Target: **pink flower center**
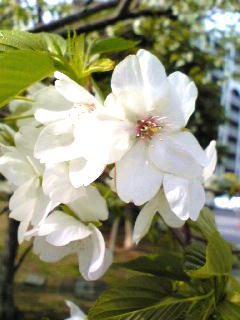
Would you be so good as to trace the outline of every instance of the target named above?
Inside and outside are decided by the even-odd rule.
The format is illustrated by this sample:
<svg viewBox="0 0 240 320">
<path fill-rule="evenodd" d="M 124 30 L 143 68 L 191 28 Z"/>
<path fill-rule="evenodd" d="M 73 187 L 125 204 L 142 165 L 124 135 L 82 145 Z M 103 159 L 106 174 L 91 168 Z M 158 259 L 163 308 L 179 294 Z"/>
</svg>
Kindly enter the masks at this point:
<svg viewBox="0 0 240 320">
<path fill-rule="evenodd" d="M 161 117 L 156 116 L 154 117 L 150 117 L 146 119 L 138 120 L 135 128 L 136 130 L 136 137 L 143 139 L 151 139 L 153 135 L 154 135 L 159 132 L 159 130 L 164 128 L 165 125 L 163 121 L 161 120 L 165 119 L 165 117 L 161 118 Z"/>
</svg>

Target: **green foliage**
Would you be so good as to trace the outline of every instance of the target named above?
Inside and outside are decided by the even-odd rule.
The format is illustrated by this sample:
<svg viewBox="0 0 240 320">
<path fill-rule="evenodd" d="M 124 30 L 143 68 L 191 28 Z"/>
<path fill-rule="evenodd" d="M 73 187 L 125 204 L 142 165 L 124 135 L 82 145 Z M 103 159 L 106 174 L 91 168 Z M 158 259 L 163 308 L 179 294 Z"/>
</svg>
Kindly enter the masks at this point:
<svg viewBox="0 0 240 320">
<path fill-rule="evenodd" d="M 32 34 L 28 32 L 21 31 L 15 30 L 2 30 L 0 33 L 0 51 L 22 49 L 26 50 L 47 51 L 53 53 L 59 54 L 63 55 L 66 50 L 66 42 L 61 36 L 54 34 L 42 33 L 36 34 Z"/>
<path fill-rule="evenodd" d="M 228 172 L 226 173 L 225 173 L 220 176 L 213 177 L 213 178 L 211 181 L 210 187 L 212 191 L 216 194 L 221 195 L 226 194 L 230 196 L 239 194 L 240 192 L 240 182 L 237 176 L 233 173 Z"/>
<path fill-rule="evenodd" d="M 56 34 L 50 33 L 52 34 L 48 33 L 42 32 L 43 33 L 35 34 L 35 36 L 39 36 L 40 39 L 44 40 L 45 44 L 45 50 L 46 50 L 52 53 L 63 57 L 66 52 L 67 48 L 67 43 L 65 39 L 64 39 L 60 36 Z"/>
<path fill-rule="evenodd" d="M 1 30 L 0 33 L 0 49 L 1 51 L 6 50 L 17 49 L 32 50 L 43 51 L 47 50 L 46 44 L 43 39 L 37 35 L 32 34 L 27 32 L 14 30 Z"/>
<path fill-rule="evenodd" d="M 66 41 L 61 37 L 57 35 L 44 33 L 38 34 L 33 34 L 21 31 L 12 31 L 4 30 L 0 32 L 0 51 L 2 51 L 0 55 L 0 70 L 1 74 L 0 85 L 0 106 L 3 106 L 20 93 L 36 82 L 40 81 L 50 76 L 55 70 L 59 69 L 59 59 L 62 64 L 61 60 L 66 50 Z"/>
<path fill-rule="evenodd" d="M 211 210 L 204 209 L 198 221 L 191 223 L 191 230 L 196 231 L 202 235 L 206 242 L 195 242 L 190 246 L 182 249 L 182 255 L 174 252 L 163 252 L 159 255 L 153 255 L 143 256 L 129 262 L 117 264 L 114 266 L 129 269 L 138 275 L 123 281 L 113 282 L 91 309 L 89 315 L 89 320 L 151 320 L 210 320 L 214 319 L 225 320 L 237 320 L 239 316 L 240 286 L 230 275 L 232 264 L 232 254 L 229 246 L 221 237 L 217 230 Z"/>
<path fill-rule="evenodd" d="M 224 301 L 219 307 L 217 317 L 217 319 L 222 320 L 239 320 L 240 312 L 240 305 L 232 303 L 228 301 Z"/>
<path fill-rule="evenodd" d="M 191 277 L 204 278 L 208 278 L 212 276 L 219 276 L 228 275 L 232 268 L 232 255 L 230 247 L 219 235 L 218 233 L 214 233 L 208 240 L 205 252 L 202 250 L 202 246 L 197 246 L 194 244 L 186 249 L 186 269 L 188 273 Z"/>
<path fill-rule="evenodd" d="M 188 276 L 186 274 L 183 269 L 183 257 L 177 254 L 173 253 L 169 253 L 165 252 L 160 255 L 148 255 L 142 256 L 136 259 L 128 262 L 123 263 L 119 263 L 118 266 L 135 271 L 144 273 L 148 273 L 154 275 L 169 278 L 175 280 L 184 281 L 188 280 Z"/>
<path fill-rule="evenodd" d="M 23 50 L 11 50 L 5 52 L 0 55 L 0 70 L 1 74 L 0 83 L 0 106 L 3 106 L 22 91 L 28 88 L 32 84 L 41 80 L 47 77 L 53 73 L 55 69 L 54 62 L 50 57 L 49 53 L 41 51 Z"/>
<path fill-rule="evenodd" d="M 127 40 L 122 38 L 116 37 L 108 38 L 104 39 L 100 39 L 94 42 L 91 47 L 91 52 L 90 50 L 91 55 L 98 54 L 109 53 L 114 52 L 118 52 L 131 49 L 135 47 L 136 47 L 139 42 L 135 41 Z"/>
<path fill-rule="evenodd" d="M 183 292 L 180 294 L 175 294 L 174 289 L 169 280 L 149 275 L 139 275 L 126 280 L 120 283 L 116 284 L 105 292 L 96 303 L 94 307 L 90 310 L 89 319 L 100 320 L 108 319 L 109 320 L 134 320 L 140 319 L 163 320 L 173 320 L 181 319 L 185 315 L 191 315 L 194 305 L 200 302 L 204 302 L 210 298 L 213 292 L 201 295 L 193 295 L 190 297 L 185 297 Z"/>
<path fill-rule="evenodd" d="M 50 76 L 55 70 L 59 70 L 80 84 L 85 85 L 91 82 L 91 73 L 111 71 L 114 67 L 114 63 L 111 59 L 105 58 L 100 58 L 100 54 L 105 52 L 108 45 L 110 51 L 115 50 L 123 50 L 134 47 L 137 43 L 121 39 L 110 39 L 110 41 L 104 40 L 103 43 L 97 42 L 93 45 L 86 46 L 85 35 L 76 36 L 68 39 L 68 44 L 63 38 L 58 35 L 45 33 L 33 34 L 22 31 L 16 31 L 2 30 L 0 33 L 0 70 L 1 74 L 0 87 L 0 106 L 3 106 L 16 96 L 34 83 Z M 94 50 L 99 53 L 93 57 L 89 51 Z"/>
<path fill-rule="evenodd" d="M 201 213 L 199 218 L 197 222 L 193 223 L 194 227 L 199 230 L 207 241 L 207 245 L 200 243 L 194 243 L 190 246 L 186 248 L 185 255 L 185 269 L 191 277 L 204 278 L 208 278 L 214 276 L 221 276 L 228 275 L 232 269 L 233 258 L 230 246 L 226 243 L 217 230 L 216 227 L 212 212 L 208 209 L 204 208 Z"/>
</svg>

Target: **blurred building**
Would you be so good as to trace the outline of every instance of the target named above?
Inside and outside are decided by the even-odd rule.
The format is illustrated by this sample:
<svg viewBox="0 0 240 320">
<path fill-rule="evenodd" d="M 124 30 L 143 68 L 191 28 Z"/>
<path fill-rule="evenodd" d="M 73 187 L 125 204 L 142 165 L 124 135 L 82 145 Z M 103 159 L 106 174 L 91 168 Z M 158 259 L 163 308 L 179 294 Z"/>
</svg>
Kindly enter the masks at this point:
<svg viewBox="0 0 240 320">
<path fill-rule="evenodd" d="M 226 123 L 219 128 L 219 138 L 218 136 L 219 144 L 227 147 L 227 153 L 218 166 L 218 173 L 220 174 L 224 172 L 233 172 L 240 177 L 240 79 L 237 81 L 237 70 L 240 70 L 240 66 L 237 62 L 237 57 L 235 48 L 233 45 L 229 44 L 227 48 L 228 52 L 225 58 L 225 62 L 224 66 L 222 70 L 218 70 L 213 73 L 213 78 L 218 79 L 223 79 L 222 94 L 222 103 L 225 109 L 225 112 L 227 119 Z"/>
</svg>

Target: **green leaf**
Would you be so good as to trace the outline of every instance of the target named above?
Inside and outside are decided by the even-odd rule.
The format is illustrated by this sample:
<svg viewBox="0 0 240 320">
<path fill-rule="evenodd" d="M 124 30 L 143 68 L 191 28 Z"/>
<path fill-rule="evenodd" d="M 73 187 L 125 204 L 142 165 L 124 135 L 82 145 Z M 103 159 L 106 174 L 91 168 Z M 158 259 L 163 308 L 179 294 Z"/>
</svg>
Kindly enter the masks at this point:
<svg viewBox="0 0 240 320">
<path fill-rule="evenodd" d="M 207 299 L 201 300 L 196 303 L 192 305 L 192 307 L 188 312 L 186 316 L 185 320 L 205 320 L 209 319 L 209 317 L 213 312 L 215 305 L 214 294 Z"/>
<path fill-rule="evenodd" d="M 208 243 L 206 247 L 206 255 L 205 252 L 203 244 L 194 244 L 187 248 L 186 251 L 185 269 L 191 277 L 202 278 L 208 278 L 214 276 L 221 276 L 228 275 L 232 269 L 232 264 L 233 260 L 230 246 L 222 239 L 218 232 L 214 232 L 208 239 Z"/>
<path fill-rule="evenodd" d="M 47 50 L 46 42 L 37 34 L 32 34 L 28 32 L 21 31 L 15 30 L 1 30 L 0 33 L 0 50 L 21 49 L 33 50 L 42 51 Z"/>
<path fill-rule="evenodd" d="M 0 51 L 10 50 L 17 49 L 31 50 L 42 51 L 46 51 L 63 56 L 66 51 L 67 44 L 65 40 L 60 36 L 56 34 L 52 34 L 43 32 L 42 33 L 34 34 L 28 32 L 15 30 L 2 30 L 0 33 Z"/>
<path fill-rule="evenodd" d="M 171 282 L 167 280 L 148 275 L 141 275 L 125 280 L 120 283 L 116 283 L 109 289 L 105 291 L 102 295 L 97 301 L 92 309 L 90 310 L 89 319 L 99 320 L 106 319 L 112 319 L 112 316 L 116 316 L 129 313 L 133 311 L 151 306 L 159 302 L 160 299 L 172 292 Z"/>
<path fill-rule="evenodd" d="M 67 49 L 67 41 L 59 35 L 51 33 L 48 33 L 43 32 L 38 34 L 38 36 L 42 38 L 44 41 L 46 45 L 46 48 L 49 52 L 62 56 L 64 55 Z"/>
<path fill-rule="evenodd" d="M 177 254 L 171 253 L 163 253 L 160 255 L 150 255 L 142 256 L 134 260 L 128 262 L 122 263 L 118 263 L 117 265 L 130 270 L 146 273 L 152 274 L 161 277 L 165 277 L 176 280 L 186 281 L 189 279 L 187 275 L 183 269 L 183 258 Z"/>
<path fill-rule="evenodd" d="M 191 226 L 201 232 L 206 239 L 207 239 L 212 236 L 213 233 L 217 232 L 217 229 L 215 221 L 214 214 L 211 210 L 205 207 L 201 212 L 201 213 L 197 221 L 191 223 Z"/>
<path fill-rule="evenodd" d="M 125 280 L 104 292 L 91 309 L 88 316 L 90 320 L 162 320 L 171 320 L 184 319 L 184 315 L 188 314 L 196 303 L 211 298 L 212 292 L 206 295 L 185 297 L 180 295 L 174 296 L 171 288 L 166 280 L 148 275 L 150 276 L 140 276 Z"/>
<path fill-rule="evenodd" d="M 113 61 L 110 59 L 105 58 L 103 59 L 99 59 L 97 60 L 93 63 L 85 70 L 84 71 L 82 76 L 84 77 L 88 76 L 93 73 L 98 72 L 104 72 L 112 70 L 114 67 L 114 61 Z"/>
<path fill-rule="evenodd" d="M 0 75 L 1 73 L 0 82 L 0 107 L 5 105 L 7 103 L 14 97 L 34 83 L 39 81 L 47 77 L 53 73 L 55 69 L 54 63 L 50 56 L 47 52 L 34 51 L 28 50 L 12 50 L 0 54 Z"/>
<path fill-rule="evenodd" d="M 240 318 L 240 306 L 239 304 L 235 304 L 228 301 L 224 301 L 223 303 L 219 304 L 219 306 L 217 310 L 217 315 L 216 319 L 223 320 L 239 320 Z"/>
<path fill-rule="evenodd" d="M 113 38 L 109 38 L 98 40 L 92 45 L 90 54 L 92 55 L 95 54 L 100 54 L 104 53 L 117 52 L 126 50 L 131 49 L 137 46 L 138 42 L 116 37 L 111 37 Z"/>
</svg>

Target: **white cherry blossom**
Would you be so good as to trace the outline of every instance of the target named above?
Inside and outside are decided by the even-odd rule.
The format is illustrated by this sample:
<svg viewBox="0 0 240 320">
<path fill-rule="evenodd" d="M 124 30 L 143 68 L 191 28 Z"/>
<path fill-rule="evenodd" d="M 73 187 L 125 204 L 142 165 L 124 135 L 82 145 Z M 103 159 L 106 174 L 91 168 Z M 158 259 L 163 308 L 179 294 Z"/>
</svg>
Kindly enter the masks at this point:
<svg viewBox="0 0 240 320">
<path fill-rule="evenodd" d="M 203 168 L 208 162 L 206 155 L 193 135 L 184 128 L 194 110 L 197 96 L 197 89 L 194 83 L 185 75 L 180 72 L 175 72 L 167 77 L 164 67 L 158 59 L 150 53 L 141 49 L 136 55 L 130 55 L 116 66 L 111 79 L 112 92 L 106 99 L 104 112 L 99 113 L 98 118 L 102 120 L 91 131 L 91 138 L 87 138 L 85 148 L 88 152 L 88 156 L 97 157 L 101 150 L 105 151 L 112 142 L 118 147 L 111 151 L 108 158 L 109 162 L 116 158 L 120 158 L 116 163 L 116 187 L 119 197 L 126 202 L 132 201 L 137 205 L 141 205 L 154 197 L 160 189 L 165 174 L 188 178 L 201 177 Z M 76 133 L 80 138 L 87 129 L 83 127 L 78 127 Z M 104 132 L 103 127 L 108 132 L 109 138 Z M 91 148 L 88 148 L 90 140 Z"/>
<path fill-rule="evenodd" d="M 48 176 L 54 175 L 56 181 L 56 172 L 59 170 L 65 170 L 73 187 L 77 188 L 88 185 L 101 175 L 107 163 L 106 158 L 96 157 L 87 157 L 82 146 L 88 138 L 88 134 L 96 122 L 96 115 L 103 107 L 99 101 L 85 89 L 75 82 L 59 72 L 56 75 L 57 79 L 54 86 L 41 90 L 36 98 L 36 107 L 35 118 L 44 125 L 36 144 L 35 149 L 35 156 L 39 159 L 41 163 L 46 163 Z M 81 137 L 76 139 L 75 132 L 79 125 L 87 129 Z M 61 166 L 63 162 L 69 162 Z"/>
<path fill-rule="evenodd" d="M 205 203 L 205 194 L 203 186 L 203 182 L 205 182 L 206 176 L 208 180 L 213 173 L 216 165 L 217 154 L 216 153 L 216 141 L 211 141 L 205 152 L 208 159 L 208 165 L 203 170 L 203 174 L 202 178 L 196 178 L 188 179 L 168 174 L 164 174 L 163 181 L 163 188 L 146 204 L 142 208 L 135 222 L 133 240 L 137 243 L 148 233 L 153 218 L 157 212 L 160 214 L 167 225 L 173 228 L 181 227 L 187 219 L 196 221 Z"/>
<path fill-rule="evenodd" d="M 43 260 L 47 262 L 54 262 L 58 261 L 67 255 L 73 253 L 77 254 L 79 262 L 79 271 L 86 280 L 95 280 L 103 275 L 108 268 L 112 261 L 112 254 L 107 248 L 106 250 L 103 236 L 94 223 L 99 220 L 105 220 L 108 216 L 108 211 L 104 200 L 94 187 L 90 186 L 86 188 L 87 193 L 86 197 L 82 196 L 73 202 L 68 204 L 68 214 L 60 211 L 55 211 L 48 216 L 34 231 L 35 238 L 34 243 L 34 252 Z"/>
<path fill-rule="evenodd" d="M 25 233 L 30 225 L 37 226 L 58 203 L 51 201 L 49 197 L 44 194 L 42 188 L 41 184 L 44 167 L 40 162 L 33 157 L 33 150 L 36 139 L 40 131 L 34 127 L 24 126 L 15 135 L 15 147 L 8 148 L 0 158 L 0 171 L 13 186 L 16 189 L 10 199 L 9 205 L 10 211 L 10 217 L 20 221 L 18 232 L 18 239 L 20 243 L 23 241 Z"/>
</svg>

